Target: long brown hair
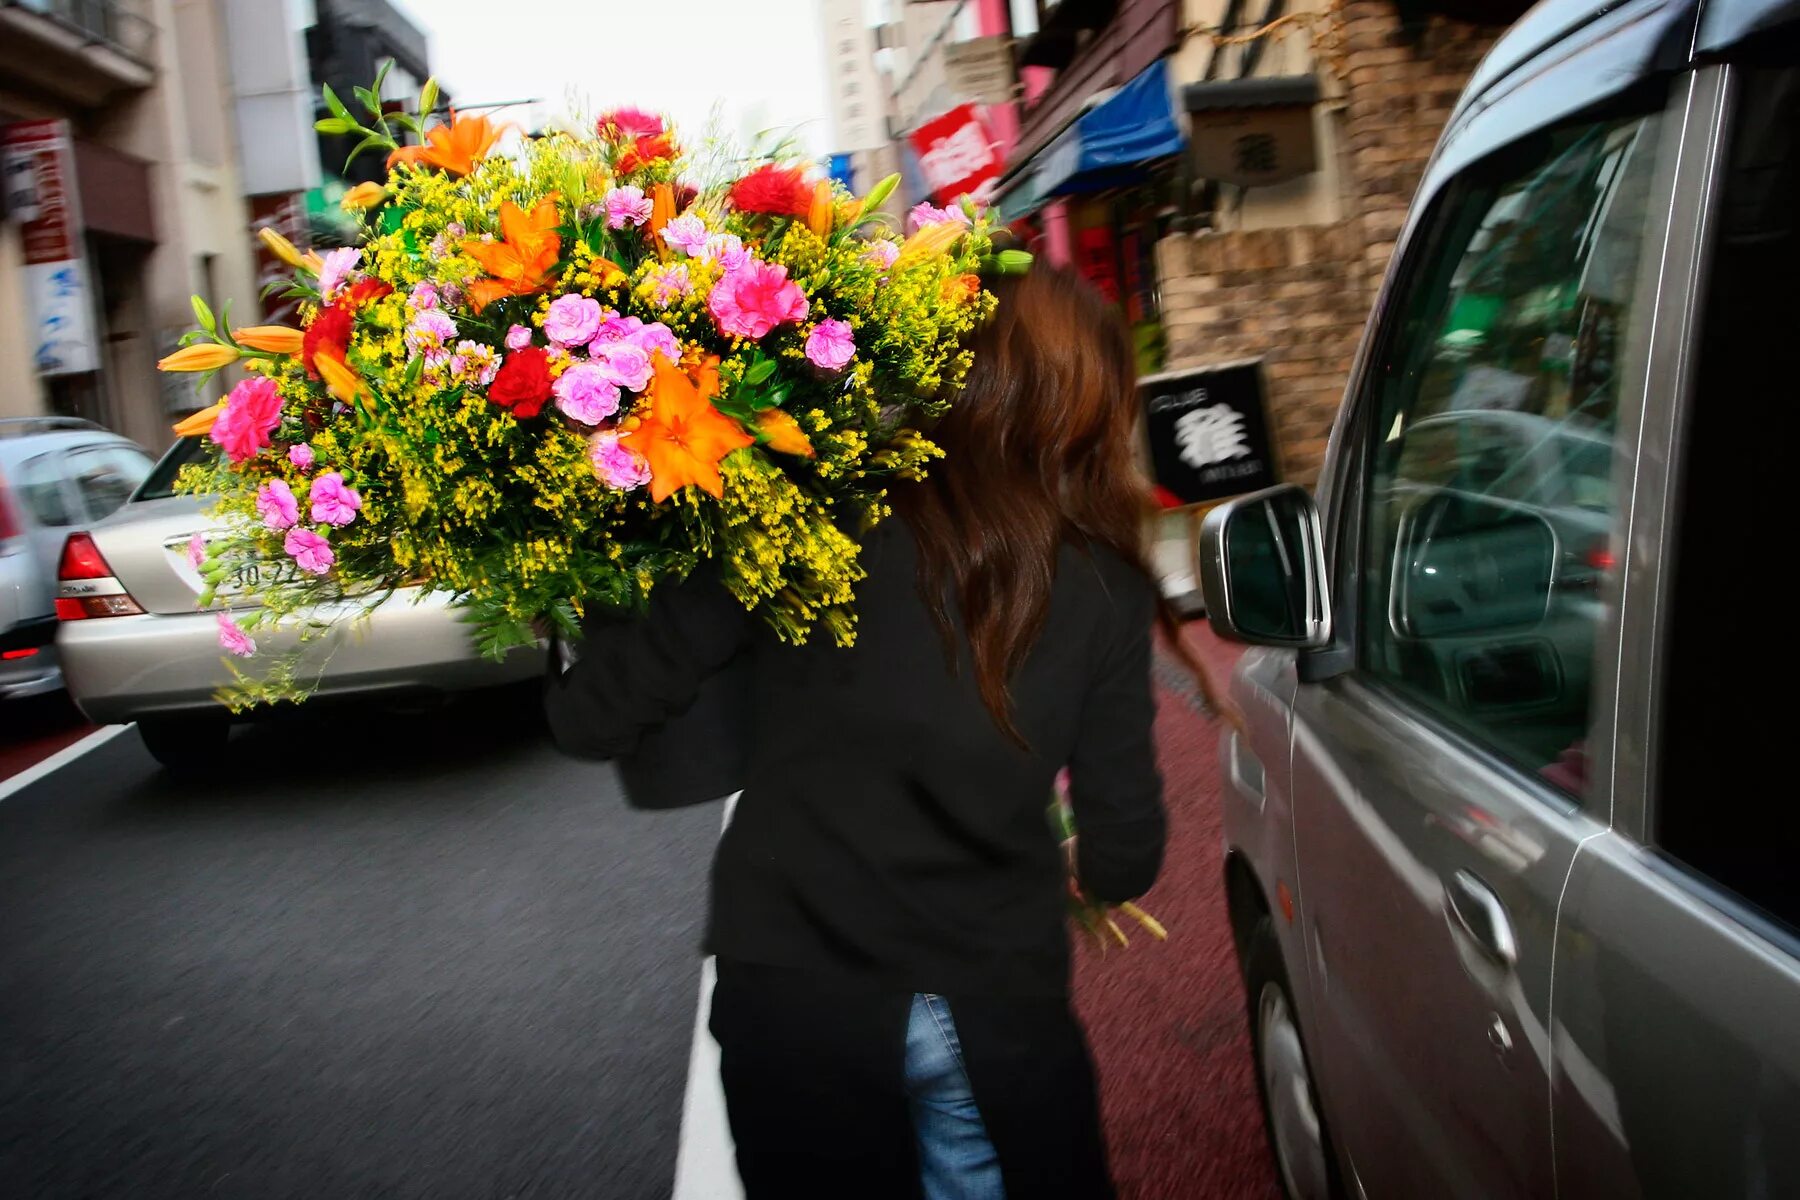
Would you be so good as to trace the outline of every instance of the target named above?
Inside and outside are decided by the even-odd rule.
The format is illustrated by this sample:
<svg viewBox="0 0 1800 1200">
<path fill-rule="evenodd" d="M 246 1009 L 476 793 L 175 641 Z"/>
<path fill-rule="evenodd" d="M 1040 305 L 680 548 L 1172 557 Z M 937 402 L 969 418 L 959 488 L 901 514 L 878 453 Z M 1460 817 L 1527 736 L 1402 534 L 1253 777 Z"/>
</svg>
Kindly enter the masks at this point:
<svg viewBox="0 0 1800 1200">
<path fill-rule="evenodd" d="M 953 665 L 960 658 L 951 605 L 960 611 L 979 693 L 998 726 L 1021 746 L 1026 742 L 1015 721 L 1009 687 L 1046 620 L 1060 547 L 1066 542 L 1109 550 L 1154 581 L 1143 542 L 1151 495 L 1133 450 L 1136 426 L 1135 357 L 1128 329 L 1119 313 L 1077 274 L 1036 264 L 1027 273 L 989 281 L 999 301 L 993 318 L 972 338 L 973 363 L 963 387 L 930 435 L 947 453 L 921 484 L 898 490 L 894 500 L 919 544 L 919 590 L 942 634 Z M 1159 618 L 1177 653 L 1192 666 L 1166 603 Z"/>
</svg>

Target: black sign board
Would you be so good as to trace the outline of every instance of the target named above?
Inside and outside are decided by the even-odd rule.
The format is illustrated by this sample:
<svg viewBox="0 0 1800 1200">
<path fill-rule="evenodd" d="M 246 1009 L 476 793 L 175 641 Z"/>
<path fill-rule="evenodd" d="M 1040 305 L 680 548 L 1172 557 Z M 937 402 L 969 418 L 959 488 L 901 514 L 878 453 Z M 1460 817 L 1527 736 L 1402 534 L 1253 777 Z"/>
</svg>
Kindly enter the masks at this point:
<svg viewBox="0 0 1800 1200">
<path fill-rule="evenodd" d="M 1208 503 L 1268 487 L 1278 483 L 1265 408 L 1260 360 L 1184 371 L 1146 377 L 1140 384 L 1154 482 L 1176 500 L 1187 505 Z"/>
</svg>

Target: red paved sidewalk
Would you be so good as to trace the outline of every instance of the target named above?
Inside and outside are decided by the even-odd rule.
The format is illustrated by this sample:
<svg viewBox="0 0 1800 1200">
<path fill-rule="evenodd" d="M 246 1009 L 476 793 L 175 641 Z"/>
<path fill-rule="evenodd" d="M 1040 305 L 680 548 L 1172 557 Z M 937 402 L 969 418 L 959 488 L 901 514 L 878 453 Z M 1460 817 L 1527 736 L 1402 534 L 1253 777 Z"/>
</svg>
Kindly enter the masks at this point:
<svg viewBox="0 0 1800 1200">
<path fill-rule="evenodd" d="M 1217 757 L 1220 721 L 1201 714 L 1164 661 L 1159 668 L 1159 712 L 1156 730 L 1170 822 L 1168 854 L 1162 878 L 1143 903 L 1171 932 L 1162 945 L 1143 934 L 1102 957 L 1091 942 L 1077 947 L 1076 1000 L 1090 1034 L 1101 1075 L 1103 1107 L 1121 1200 L 1240 1200 L 1280 1196 L 1262 1130 L 1245 1027 L 1245 1008 L 1220 883 L 1221 845 Z M 1242 649 L 1219 642 L 1204 626 L 1190 626 L 1187 639 L 1206 665 L 1213 695 L 1224 697 L 1226 677 Z"/>
</svg>

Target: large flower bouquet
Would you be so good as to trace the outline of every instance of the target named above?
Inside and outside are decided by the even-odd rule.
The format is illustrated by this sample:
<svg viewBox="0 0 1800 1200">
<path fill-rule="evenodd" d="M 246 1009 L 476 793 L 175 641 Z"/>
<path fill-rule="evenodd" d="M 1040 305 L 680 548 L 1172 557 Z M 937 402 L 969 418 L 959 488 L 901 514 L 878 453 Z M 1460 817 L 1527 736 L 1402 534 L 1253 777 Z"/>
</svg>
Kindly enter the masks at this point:
<svg viewBox="0 0 1800 1200">
<path fill-rule="evenodd" d="M 305 255 L 272 233 L 264 239 L 294 270 L 285 294 L 297 303 L 301 327 L 233 328 L 196 299 L 197 328 L 162 368 L 207 373 L 236 362 L 249 373 L 224 400 L 177 429 L 210 437 L 221 453 L 184 474 L 184 488 L 216 497 L 223 533 L 189 546 L 228 652 L 251 656 L 259 630 L 295 628 L 303 638 L 360 614 L 408 585 L 451 593 L 489 654 L 534 640 L 544 621 L 570 634 L 593 605 L 628 611 L 658 585 L 710 559 L 725 587 L 792 642 L 824 629 L 840 644 L 854 639 L 859 532 L 885 517 L 891 481 L 919 477 L 939 451 L 920 428 L 951 399 L 969 363 L 961 342 L 992 308 L 977 271 L 1022 267 L 1025 256 L 993 250 L 986 218 L 972 209 L 916 208 L 906 237 L 878 210 L 894 180 L 859 199 L 782 161 L 687 157 L 663 118 L 627 108 L 606 114 L 589 131 L 524 138 L 500 153 L 501 127 L 466 114 L 426 129 L 423 117 L 390 114 L 363 90 L 367 126 L 327 91 L 326 132 L 362 134 L 364 145 L 391 150 L 388 184 L 361 184 L 345 201 L 362 213 L 360 245 Z M 294 651 L 255 674 L 234 668 L 233 705 L 304 695 L 309 686 Z M 253 597 L 223 596 L 219 583 L 253 560 L 263 583 Z M 422 145 L 399 146 L 395 121 L 423 135 Z"/>
</svg>

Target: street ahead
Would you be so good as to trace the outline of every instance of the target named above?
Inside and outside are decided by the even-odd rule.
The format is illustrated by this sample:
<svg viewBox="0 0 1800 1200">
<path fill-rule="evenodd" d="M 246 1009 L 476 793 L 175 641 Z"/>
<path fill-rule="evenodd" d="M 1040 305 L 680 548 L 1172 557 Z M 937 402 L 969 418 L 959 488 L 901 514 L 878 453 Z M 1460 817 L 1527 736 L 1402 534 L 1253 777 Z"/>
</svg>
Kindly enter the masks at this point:
<svg viewBox="0 0 1800 1200">
<path fill-rule="evenodd" d="M 400 715 L 374 708 L 304 708 L 279 721 L 240 730 L 207 782 L 176 785 L 155 767 L 130 729 L 0 800 L 0 1197 L 51 1200 L 79 1197 L 410 1198 L 570 1197 L 649 1200 L 669 1198 L 683 1147 L 680 1200 L 729 1200 L 734 1190 L 708 1062 L 683 1117 L 697 994 L 705 881 L 722 814 L 719 805 L 663 814 L 625 808 L 611 768 L 564 759 L 547 742 L 534 688 L 468 698 L 446 711 Z M 1177 670 L 1163 662 L 1157 732 L 1171 824 L 1167 866 L 1145 904 L 1171 927 L 1171 939 L 1102 955 L 1078 943 L 1075 989 L 1100 1068 L 1105 1116 L 1122 1200 L 1251 1200 L 1276 1194 L 1263 1141 L 1218 871 L 1217 725 L 1201 716 Z M 1216 658 L 1221 648 L 1196 631 L 1196 647 Z"/>
<path fill-rule="evenodd" d="M 721 818 L 718 806 L 650 815 L 625 808 L 610 769 L 557 756 L 542 733 L 534 688 L 418 715 L 322 708 L 240 732 L 208 782 L 169 783 L 129 731 L 0 805 L 0 1193 L 21 1197 L 667 1197 L 673 1175 L 696 997 L 705 876 Z"/>
</svg>

